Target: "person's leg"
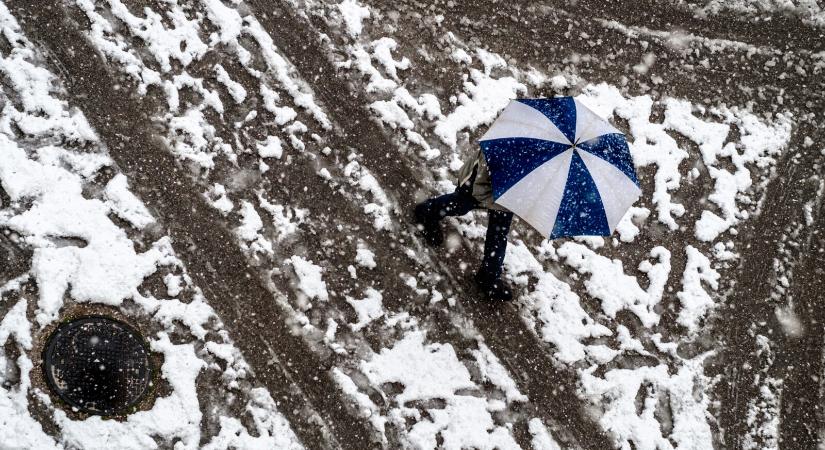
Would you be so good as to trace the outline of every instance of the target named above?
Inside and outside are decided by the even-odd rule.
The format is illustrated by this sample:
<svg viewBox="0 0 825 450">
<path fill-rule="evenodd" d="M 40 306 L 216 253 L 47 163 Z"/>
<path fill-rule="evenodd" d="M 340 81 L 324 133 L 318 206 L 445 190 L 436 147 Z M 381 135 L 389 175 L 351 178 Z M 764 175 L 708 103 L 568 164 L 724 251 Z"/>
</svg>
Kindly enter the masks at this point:
<svg viewBox="0 0 825 450">
<path fill-rule="evenodd" d="M 476 201 L 471 195 L 458 188 L 455 192 L 430 199 L 423 203 L 426 214 L 429 219 L 439 221 L 447 216 L 459 216 L 467 213 L 476 207 Z"/>
<path fill-rule="evenodd" d="M 484 256 L 476 278 L 480 285 L 487 290 L 488 295 L 500 300 L 509 300 L 512 295 L 501 279 L 509 231 L 513 216 L 512 212 L 488 210 L 488 225 L 485 243 Z"/>
<path fill-rule="evenodd" d="M 477 207 L 477 203 L 468 189 L 461 187 L 454 192 L 430 199 L 418 205 L 415 209 L 416 222 L 423 227 L 422 231 L 424 236 L 431 245 L 440 245 L 443 240 L 439 222 L 446 216 L 456 216 L 463 215 Z"/>
</svg>

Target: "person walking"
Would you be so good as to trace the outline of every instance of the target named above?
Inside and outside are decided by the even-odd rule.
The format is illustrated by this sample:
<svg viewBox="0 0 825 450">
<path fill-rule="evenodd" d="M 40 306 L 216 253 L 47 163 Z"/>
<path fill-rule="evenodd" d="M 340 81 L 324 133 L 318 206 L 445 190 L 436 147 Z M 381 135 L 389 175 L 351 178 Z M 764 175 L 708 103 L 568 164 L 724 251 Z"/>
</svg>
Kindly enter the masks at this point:
<svg viewBox="0 0 825 450">
<path fill-rule="evenodd" d="M 415 219 L 428 243 L 438 246 L 444 241 L 439 222 L 446 216 L 462 215 L 476 208 L 488 208 L 488 226 L 482 263 L 475 276 L 475 280 L 489 298 L 497 300 L 512 300 L 512 291 L 501 278 L 508 233 L 514 213 L 548 239 L 576 236 L 610 236 L 624 215 L 642 193 L 631 153 L 624 134 L 577 99 L 570 97 L 519 99 L 511 101 L 479 140 L 480 151 L 461 168 L 457 190 L 453 193 L 430 199 L 416 206 Z"/>
<path fill-rule="evenodd" d="M 479 287 L 489 299 L 499 301 L 508 301 L 512 299 L 512 290 L 502 279 L 503 266 L 507 242 L 507 238 L 514 213 L 493 202 L 493 195 L 489 172 L 483 155 L 480 150 L 474 158 L 467 160 L 459 172 L 458 186 L 454 192 L 427 200 L 415 206 L 415 221 L 424 238 L 430 246 L 439 247 L 443 242 L 443 234 L 440 221 L 446 216 L 461 216 L 475 209 L 483 208 L 488 210 L 488 225 L 482 262 L 474 278 Z"/>
</svg>

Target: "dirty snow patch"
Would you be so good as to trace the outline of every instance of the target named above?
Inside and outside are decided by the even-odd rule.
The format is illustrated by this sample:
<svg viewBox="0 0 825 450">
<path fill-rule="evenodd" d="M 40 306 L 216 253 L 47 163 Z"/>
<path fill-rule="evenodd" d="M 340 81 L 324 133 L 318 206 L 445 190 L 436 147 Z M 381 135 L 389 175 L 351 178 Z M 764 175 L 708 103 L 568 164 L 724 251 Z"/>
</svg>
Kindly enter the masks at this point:
<svg viewBox="0 0 825 450">
<path fill-rule="evenodd" d="M 155 221 L 146 207 L 129 189 L 126 177 L 122 174 L 118 174 L 106 185 L 104 196 L 107 201 L 107 205 L 116 215 L 132 224 L 136 229 L 142 229 Z"/>
<path fill-rule="evenodd" d="M 382 294 L 378 291 L 372 288 L 367 288 L 365 292 L 366 297 L 362 299 L 357 300 L 347 296 L 346 301 L 351 305 L 357 314 L 358 321 L 350 326 L 354 331 L 358 331 L 366 326 L 374 320 L 384 315 L 384 311 L 382 305 Z"/>
<path fill-rule="evenodd" d="M 292 265 L 298 278 L 298 289 L 311 299 L 316 298 L 322 301 L 327 301 L 329 297 L 326 284 L 322 278 L 323 269 L 312 262 L 300 256 L 295 255 L 285 261 Z"/>
<path fill-rule="evenodd" d="M 338 8 L 343 18 L 345 25 L 350 36 L 355 37 L 361 34 L 363 27 L 363 20 L 370 17 L 370 10 L 366 7 L 358 3 L 357 0 L 345 0 L 337 5 Z"/>
</svg>

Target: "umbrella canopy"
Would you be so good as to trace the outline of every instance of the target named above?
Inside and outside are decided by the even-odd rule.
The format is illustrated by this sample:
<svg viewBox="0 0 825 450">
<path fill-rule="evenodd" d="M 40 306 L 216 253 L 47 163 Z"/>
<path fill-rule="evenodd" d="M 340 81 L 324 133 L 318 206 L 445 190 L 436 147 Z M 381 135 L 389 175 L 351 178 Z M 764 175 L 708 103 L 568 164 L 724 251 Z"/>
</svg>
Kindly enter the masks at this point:
<svg viewBox="0 0 825 450">
<path fill-rule="evenodd" d="M 480 145 L 489 169 L 495 201 L 524 219 L 545 236 L 551 238 L 588 235 L 609 236 L 628 209 L 639 197 L 641 193 L 633 162 L 624 135 L 572 96 L 545 99 L 522 99 L 512 101 L 504 110 L 481 139 Z"/>
</svg>

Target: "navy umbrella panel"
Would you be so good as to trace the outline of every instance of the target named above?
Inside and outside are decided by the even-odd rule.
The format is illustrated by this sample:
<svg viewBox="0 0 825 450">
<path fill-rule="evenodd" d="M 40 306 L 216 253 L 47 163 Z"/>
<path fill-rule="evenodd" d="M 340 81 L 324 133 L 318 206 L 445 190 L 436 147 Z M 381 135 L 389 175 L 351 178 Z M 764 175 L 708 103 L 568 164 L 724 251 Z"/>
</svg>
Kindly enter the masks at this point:
<svg viewBox="0 0 825 450">
<path fill-rule="evenodd" d="M 481 139 L 480 144 L 489 169 L 495 202 L 514 212 L 544 235 L 553 238 L 568 236 L 594 235 L 609 236 L 628 209 L 640 196 L 641 192 L 630 152 L 623 134 L 573 97 L 559 97 L 547 99 L 525 99 L 512 101 Z"/>
</svg>

